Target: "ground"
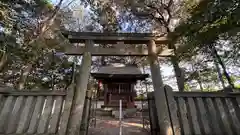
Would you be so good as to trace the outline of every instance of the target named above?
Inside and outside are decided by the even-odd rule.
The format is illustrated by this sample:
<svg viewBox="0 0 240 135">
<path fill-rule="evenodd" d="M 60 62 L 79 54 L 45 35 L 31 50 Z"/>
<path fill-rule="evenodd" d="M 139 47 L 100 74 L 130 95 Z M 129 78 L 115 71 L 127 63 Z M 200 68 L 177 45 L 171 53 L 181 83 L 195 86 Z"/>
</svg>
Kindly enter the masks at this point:
<svg viewBox="0 0 240 135">
<path fill-rule="evenodd" d="M 96 123 L 96 127 L 90 127 L 89 130 L 88 135 L 119 135 L 119 121 L 120 120 L 109 117 L 104 116 L 106 117 L 97 117 Z M 122 126 L 122 135 L 148 135 L 150 134 L 148 130 L 147 129 L 143 129 L 142 118 L 140 117 L 135 117 L 131 118 L 127 118 L 123 119 Z"/>
</svg>

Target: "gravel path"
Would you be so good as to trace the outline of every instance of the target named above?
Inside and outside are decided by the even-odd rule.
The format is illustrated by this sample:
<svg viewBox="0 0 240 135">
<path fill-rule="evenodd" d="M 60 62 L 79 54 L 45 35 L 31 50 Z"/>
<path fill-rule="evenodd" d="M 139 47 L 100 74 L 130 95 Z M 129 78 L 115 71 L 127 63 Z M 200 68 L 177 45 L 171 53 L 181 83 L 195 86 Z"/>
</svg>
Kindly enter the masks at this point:
<svg viewBox="0 0 240 135">
<path fill-rule="evenodd" d="M 99 117 L 101 118 L 97 118 L 96 127 L 97 128 L 90 127 L 89 130 L 88 135 L 119 135 L 119 123 L 118 119 L 116 119 L 108 117 Z M 141 118 L 137 118 L 138 117 L 134 118 L 128 118 L 123 120 L 122 124 L 123 130 L 122 135 L 148 135 L 151 133 L 149 133 L 145 130 L 142 127 L 142 122 Z"/>
</svg>

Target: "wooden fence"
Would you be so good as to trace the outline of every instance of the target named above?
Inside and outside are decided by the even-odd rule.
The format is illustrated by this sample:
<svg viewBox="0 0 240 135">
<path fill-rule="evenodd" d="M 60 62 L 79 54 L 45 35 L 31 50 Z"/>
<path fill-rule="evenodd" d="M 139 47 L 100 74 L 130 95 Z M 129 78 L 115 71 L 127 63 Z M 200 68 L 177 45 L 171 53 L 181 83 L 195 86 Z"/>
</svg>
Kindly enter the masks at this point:
<svg viewBox="0 0 240 135">
<path fill-rule="evenodd" d="M 45 135 L 50 134 L 54 134 L 63 135 L 66 133 L 68 121 L 70 115 L 71 105 L 72 103 L 73 91 L 71 87 L 65 91 L 44 91 L 46 92 L 40 91 L 33 92 L 27 91 L 0 91 L 0 134 L 5 135 L 11 134 L 13 135 L 34 134 L 43 134 Z"/>
<path fill-rule="evenodd" d="M 168 108 L 171 124 L 169 135 L 228 135 L 240 135 L 240 93 L 235 93 L 213 92 L 173 92 L 170 86 L 165 86 L 165 91 L 167 99 Z M 156 106 L 154 106 L 154 100 L 150 100 L 149 104 L 150 110 L 150 115 L 152 122 L 151 122 L 154 129 L 159 129 L 162 127 L 159 127 L 156 115 Z M 152 135 L 158 135 L 159 133 L 153 129 Z M 153 94 L 149 94 L 150 99 L 153 99 Z"/>
<path fill-rule="evenodd" d="M 154 98 L 153 92 L 149 93 L 148 93 L 147 97 L 148 95 L 148 98 L 149 116 L 150 123 L 151 135 L 158 135 L 159 133 L 159 129 L 158 118 L 157 113 L 156 106 Z"/>
</svg>

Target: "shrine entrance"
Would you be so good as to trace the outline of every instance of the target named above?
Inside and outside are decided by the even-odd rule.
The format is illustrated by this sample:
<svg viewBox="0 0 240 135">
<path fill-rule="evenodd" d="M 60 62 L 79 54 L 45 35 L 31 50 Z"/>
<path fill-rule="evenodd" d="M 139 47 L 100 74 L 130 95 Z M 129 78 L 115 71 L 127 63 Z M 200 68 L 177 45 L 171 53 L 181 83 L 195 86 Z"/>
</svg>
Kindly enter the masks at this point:
<svg viewBox="0 0 240 135">
<path fill-rule="evenodd" d="M 81 125 L 80 131 L 79 129 L 81 135 L 99 135 L 104 134 L 119 135 L 128 135 L 133 134 L 146 135 L 151 133 L 144 131 L 145 120 L 150 121 L 148 112 L 148 107 L 143 108 L 143 100 L 142 102 L 141 109 L 137 108 L 137 104 L 135 100 L 136 94 L 135 86 L 137 81 L 143 81 L 150 75 L 141 73 L 138 67 L 129 65 L 124 65 L 125 63 L 121 66 L 116 66 L 117 63 L 113 63 L 109 65 L 103 66 L 96 72 L 91 73 L 90 69 L 91 67 L 92 56 L 122 56 L 148 57 L 151 70 L 153 83 L 156 94 L 160 96 L 158 99 L 160 104 L 165 102 L 165 92 L 160 90 L 163 85 L 158 62 L 158 57 L 168 57 L 173 55 L 173 50 L 167 48 L 166 43 L 168 42 L 165 37 L 148 33 L 110 33 L 76 32 L 62 31 L 63 35 L 68 38 L 71 44 L 78 43 L 86 43 L 82 46 L 74 46 L 69 44 L 69 46 L 64 46 L 64 51 L 66 55 L 83 55 L 79 78 L 76 83 L 76 92 L 75 98 L 73 101 L 73 105 L 72 112 L 76 112 L 71 118 L 69 125 L 69 128 L 74 130 L 69 132 L 76 132 L 79 121 Z M 91 76 L 98 81 L 100 87 L 93 92 L 87 89 L 88 80 L 89 76 Z M 111 48 L 96 46 L 94 44 L 112 44 Z M 163 107 L 158 108 L 158 113 L 162 110 L 166 111 Z M 99 104 L 101 97 L 98 95 L 102 95 L 103 103 Z M 76 106 L 81 106 L 84 105 L 84 108 L 80 109 Z M 162 120 L 162 116 L 158 118 Z M 137 47 L 132 45 L 138 45 Z M 162 106 L 166 108 L 168 106 Z"/>
<path fill-rule="evenodd" d="M 112 132 L 115 132 L 125 134 L 132 134 L 141 132 L 145 134 L 149 133 L 146 129 L 144 130 L 143 123 L 147 121 L 149 116 L 143 117 L 143 109 L 142 107 L 143 101 L 138 101 L 134 102 L 137 96 L 137 91 L 135 85 L 140 81 L 144 81 L 150 75 L 146 74 L 143 74 L 137 66 L 121 64 L 122 63 L 113 63 L 107 66 L 103 66 L 96 72 L 90 74 L 98 83 L 98 87 L 97 89 L 98 93 L 96 98 L 95 96 L 92 106 L 93 106 L 92 111 L 93 113 L 95 110 L 95 114 L 91 115 L 90 118 L 93 122 L 93 125 L 90 124 L 89 134 L 93 134 L 101 132 L 97 130 L 100 128 L 104 128 L 103 134 L 111 133 L 112 134 L 117 134 Z M 102 98 L 104 100 L 98 100 Z M 95 103 L 97 106 L 94 107 Z M 131 130 L 135 129 L 135 131 Z"/>
</svg>

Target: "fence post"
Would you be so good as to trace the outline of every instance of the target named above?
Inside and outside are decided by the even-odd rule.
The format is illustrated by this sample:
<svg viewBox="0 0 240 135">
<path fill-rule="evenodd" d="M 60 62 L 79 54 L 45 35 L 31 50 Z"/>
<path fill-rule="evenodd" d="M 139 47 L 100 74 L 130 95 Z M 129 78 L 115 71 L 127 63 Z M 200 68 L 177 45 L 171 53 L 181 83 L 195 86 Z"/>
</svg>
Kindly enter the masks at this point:
<svg viewBox="0 0 240 135">
<path fill-rule="evenodd" d="M 174 98 L 173 94 L 173 90 L 170 86 L 166 85 L 165 84 L 164 89 L 166 93 L 166 95 L 169 111 L 170 119 L 172 124 L 172 128 L 174 133 L 174 135 L 179 135 L 181 134 L 181 130 L 178 118 L 178 113 L 177 104 Z"/>
<path fill-rule="evenodd" d="M 122 135 L 122 117 L 123 119 L 122 112 L 122 100 L 119 100 L 119 135 Z"/>
<path fill-rule="evenodd" d="M 148 49 L 149 57 L 148 55 L 151 71 L 151 73 L 154 90 L 154 95 L 156 106 L 158 118 L 159 128 L 160 135 L 172 135 L 173 133 L 171 126 L 171 122 L 170 120 L 167 102 L 166 97 L 166 92 L 165 94 L 163 83 L 161 74 L 158 60 L 157 51 L 156 45 L 154 40 L 150 40 L 148 44 Z"/>
<path fill-rule="evenodd" d="M 70 116 L 73 97 L 74 95 L 74 90 L 75 86 L 72 82 L 72 84 L 70 84 L 68 88 L 65 90 L 67 90 L 67 94 L 65 98 L 65 102 L 64 106 L 63 113 L 60 120 L 60 129 L 58 131 L 58 135 L 66 135 L 67 129 L 68 124 Z"/>
<path fill-rule="evenodd" d="M 151 135 L 158 135 L 159 131 L 159 127 L 157 114 L 156 107 L 154 99 L 154 95 L 152 94 L 154 94 L 152 91 L 150 94 L 149 92 L 147 96 L 148 98 L 148 103 L 149 115 L 150 123 L 151 127 L 150 125 L 151 131 Z"/>
<path fill-rule="evenodd" d="M 83 113 L 82 117 L 82 121 L 80 129 L 80 135 L 87 135 L 88 131 L 88 128 L 89 124 L 88 126 L 89 114 L 91 105 L 91 101 L 92 93 L 91 87 L 89 87 L 89 91 L 88 89 L 87 94 L 85 100 Z"/>
</svg>

